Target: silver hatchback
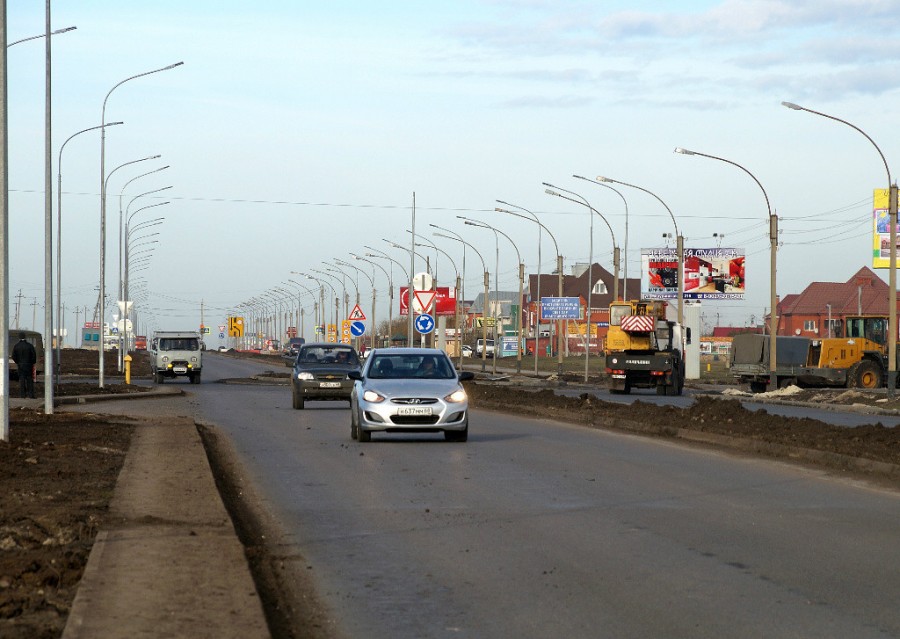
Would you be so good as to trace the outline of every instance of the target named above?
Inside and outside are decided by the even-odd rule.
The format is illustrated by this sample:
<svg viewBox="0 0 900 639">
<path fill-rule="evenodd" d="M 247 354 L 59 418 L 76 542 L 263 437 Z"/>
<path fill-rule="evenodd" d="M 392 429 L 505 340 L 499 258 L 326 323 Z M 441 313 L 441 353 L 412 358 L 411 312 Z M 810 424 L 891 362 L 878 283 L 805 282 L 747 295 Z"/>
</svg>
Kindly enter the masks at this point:
<svg viewBox="0 0 900 639">
<path fill-rule="evenodd" d="M 351 396 L 351 437 L 362 442 L 370 442 L 372 432 L 443 432 L 447 441 L 466 441 L 468 434 L 468 398 L 460 382 L 475 377 L 470 371 L 458 373 L 443 350 L 422 348 L 391 348 L 371 350 L 362 369 L 349 375 L 355 381 Z"/>
</svg>

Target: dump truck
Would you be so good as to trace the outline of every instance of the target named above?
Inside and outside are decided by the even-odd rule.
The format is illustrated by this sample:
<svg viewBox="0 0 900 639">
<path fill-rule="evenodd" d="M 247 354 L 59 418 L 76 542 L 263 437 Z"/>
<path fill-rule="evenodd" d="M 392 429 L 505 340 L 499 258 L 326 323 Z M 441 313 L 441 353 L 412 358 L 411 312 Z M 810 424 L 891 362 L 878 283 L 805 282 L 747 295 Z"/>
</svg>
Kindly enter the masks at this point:
<svg viewBox="0 0 900 639">
<path fill-rule="evenodd" d="M 793 384 L 803 387 L 838 387 L 871 389 L 883 387 L 886 383 L 888 367 L 887 352 L 888 318 L 881 316 L 848 317 L 839 327 L 842 335 L 836 337 L 816 338 L 789 336 L 776 336 L 776 382 L 779 388 Z M 765 392 L 770 381 L 770 336 L 758 334 L 739 334 L 733 338 L 730 359 L 732 376 L 740 383 L 748 386 L 752 392 Z"/>
<path fill-rule="evenodd" d="M 606 340 L 606 371 L 610 380 L 610 392 L 616 394 L 629 394 L 632 388 L 654 388 L 659 395 L 681 395 L 684 383 L 685 375 L 684 353 L 686 344 L 690 343 L 690 331 L 669 317 L 672 311 L 667 302 L 660 300 L 632 300 L 615 302 L 609 308 L 609 327 Z"/>
</svg>

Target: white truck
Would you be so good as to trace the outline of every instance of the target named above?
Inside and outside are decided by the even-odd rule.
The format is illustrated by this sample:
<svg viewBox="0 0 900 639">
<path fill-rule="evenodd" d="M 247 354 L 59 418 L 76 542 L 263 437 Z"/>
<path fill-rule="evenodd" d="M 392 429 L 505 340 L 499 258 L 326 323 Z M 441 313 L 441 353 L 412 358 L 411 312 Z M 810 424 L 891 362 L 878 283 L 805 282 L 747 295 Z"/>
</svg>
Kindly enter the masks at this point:
<svg viewBox="0 0 900 639">
<path fill-rule="evenodd" d="M 485 356 L 488 358 L 493 358 L 495 354 L 495 343 L 493 339 L 487 339 L 486 354 Z M 482 353 L 485 349 L 484 340 L 479 338 L 476 343 L 476 347 L 475 351 L 477 357 L 482 357 Z"/>
<path fill-rule="evenodd" d="M 160 384 L 168 378 L 187 377 L 191 383 L 197 384 L 201 383 L 202 359 L 201 338 L 199 333 L 194 331 L 158 331 L 153 334 L 150 346 L 151 368 L 155 383 Z"/>
</svg>

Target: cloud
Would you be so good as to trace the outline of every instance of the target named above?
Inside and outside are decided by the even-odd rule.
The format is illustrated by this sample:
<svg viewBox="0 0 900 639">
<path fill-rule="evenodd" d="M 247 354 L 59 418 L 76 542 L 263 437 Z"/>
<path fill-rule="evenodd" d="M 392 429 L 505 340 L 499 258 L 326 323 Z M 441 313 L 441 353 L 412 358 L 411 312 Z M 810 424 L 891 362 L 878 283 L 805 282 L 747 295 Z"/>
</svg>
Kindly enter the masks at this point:
<svg viewBox="0 0 900 639">
<path fill-rule="evenodd" d="M 594 102 L 593 98 L 582 96 L 565 95 L 549 97 L 545 96 L 525 96 L 511 99 L 500 102 L 498 106 L 506 108 L 542 108 L 559 109 L 578 108 L 586 106 L 590 106 Z"/>
</svg>

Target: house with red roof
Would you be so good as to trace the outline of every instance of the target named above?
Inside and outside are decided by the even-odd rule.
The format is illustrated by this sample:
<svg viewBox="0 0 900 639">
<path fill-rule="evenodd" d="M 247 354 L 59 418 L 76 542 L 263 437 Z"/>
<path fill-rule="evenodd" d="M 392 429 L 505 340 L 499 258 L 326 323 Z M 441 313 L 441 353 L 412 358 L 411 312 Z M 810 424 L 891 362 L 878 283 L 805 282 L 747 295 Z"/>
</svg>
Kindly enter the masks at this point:
<svg viewBox="0 0 900 639">
<path fill-rule="evenodd" d="M 811 282 L 802 293 L 786 295 L 777 305 L 777 334 L 822 338 L 839 335 L 843 332 L 844 318 L 863 315 L 887 317 L 889 289 L 887 284 L 868 267 L 863 267 L 844 283 L 826 282 Z"/>
</svg>

